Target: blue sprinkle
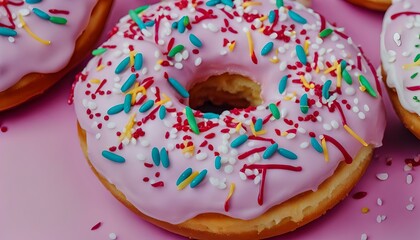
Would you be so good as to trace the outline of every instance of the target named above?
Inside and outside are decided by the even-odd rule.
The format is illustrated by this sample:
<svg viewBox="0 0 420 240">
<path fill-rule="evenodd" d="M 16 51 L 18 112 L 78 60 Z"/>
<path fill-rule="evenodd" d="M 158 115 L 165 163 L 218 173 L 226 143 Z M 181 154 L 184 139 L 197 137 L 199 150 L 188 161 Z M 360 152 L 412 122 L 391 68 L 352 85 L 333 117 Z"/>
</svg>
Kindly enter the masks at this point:
<svg viewBox="0 0 420 240">
<path fill-rule="evenodd" d="M 153 100 L 149 100 L 147 101 L 140 107 L 139 112 L 142 113 L 146 112 L 153 107 L 154 103 L 154 101 Z"/>
<path fill-rule="evenodd" d="M 278 145 L 279 144 L 275 143 L 273 144 L 266 149 L 263 154 L 263 159 L 268 159 L 272 157 L 277 150 L 278 149 Z"/>
<path fill-rule="evenodd" d="M 155 25 L 155 21 L 153 20 L 149 21 L 148 21 L 144 23 L 146 27 L 151 27 Z"/>
<path fill-rule="evenodd" d="M 282 94 L 283 94 L 287 86 L 288 78 L 287 74 L 286 76 L 285 76 L 280 80 L 279 85 L 279 93 Z"/>
<path fill-rule="evenodd" d="M 299 60 L 302 64 L 306 65 L 307 63 L 307 58 L 304 48 L 300 45 L 296 45 L 296 53 Z"/>
<path fill-rule="evenodd" d="M 232 8 L 234 7 L 234 4 L 232 0 L 221 0 L 221 4 L 222 3 Z"/>
<path fill-rule="evenodd" d="M 17 35 L 17 32 L 15 30 L 3 27 L 0 27 L 0 36 L 3 36 L 12 37 Z"/>
<path fill-rule="evenodd" d="M 276 15 L 274 10 L 271 10 L 268 17 L 269 21 L 271 24 L 275 21 Z"/>
<path fill-rule="evenodd" d="M 122 86 L 121 89 L 122 92 L 125 92 L 129 90 L 134 84 L 136 80 L 136 74 L 131 74 L 130 76 L 125 82 Z"/>
<path fill-rule="evenodd" d="M 255 123 L 254 128 L 256 132 L 260 131 L 262 129 L 263 125 L 263 120 L 260 118 L 258 118 Z"/>
<path fill-rule="evenodd" d="M 176 79 L 172 78 L 168 78 L 168 80 L 170 84 L 182 97 L 187 98 L 189 97 L 189 93 Z"/>
<path fill-rule="evenodd" d="M 129 15 L 132 19 L 139 27 L 141 29 L 145 29 L 146 27 L 143 21 L 138 17 L 137 13 L 133 10 L 129 10 Z"/>
<path fill-rule="evenodd" d="M 134 61 L 134 67 L 136 71 L 137 69 L 137 71 L 141 69 L 143 65 L 143 55 L 141 53 L 137 53 L 135 56 Z"/>
<path fill-rule="evenodd" d="M 316 151 L 320 153 L 323 153 L 323 151 L 322 147 L 318 141 L 317 142 L 316 138 L 312 137 L 311 140 L 311 144 Z"/>
<path fill-rule="evenodd" d="M 113 162 L 118 163 L 124 163 L 126 159 L 121 156 L 111 152 L 105 150 L 103 151 L 102 152 L 102 156 L 107 159 Z"/>
<path fill-rule="evenodd" d="M 185 16 L 183 17 L 179 20 L 179 21 L 177 25 L 178 27 L 178 32 L 182 34 L 183 33 L 185 32 L 186 28 L 185 23 L 184 25 L 184 20 Z"/>
<path fill-rule="evenodd" d="M 30 4 L 34 4 L 39 3 L 43 0 L 26 0 L 26 3 Z"/>
<path fill-rule="evenodd" d="M 171 26 L 173 29 L 177 29 L 178 27 L 178 22 L 173 22 Z"/>
<path fill-rule="evenodd" d="M 307 22 L 307 20 L 297 13 L 291 10 L 289 10 L 288 13 L 290 18 L 296 22 L 302 24 L 306 24 Z"/>
<path fill-rule="evenodd" d="M 221 157 L 219 156 L 218 155 L 215 159 L 215 167 L 217 170 L 221 169 Z"/>
<path fill-rule="evenodd" d="M 50 15 L 43 11 L 37 8 L 33 8 L 33 13 L 42 19 L 46 20 L 50 20 L 51 16 L 50 18 Z"/>
<path fill-rule="evenodd" d="M 159 166 L 161 161 L 160 158 L 160 154 L 158 148 L 154 147 L 152 150 L 152 159 L 155 165 L 158 166 Z"/>
<path fill-rule="evenodd" d="M 261 55 L 264 56 L 271 52 L 271 49 L 272 51 L 274 45 L 273 42 L 269 42 L 262 48 L 261 53 Z"/>
<path fill-rule="evenodd" d="M 222 0 L 211 0 L 207 2 L 206 5 L 207 6 L 212 7 L 222 2 L 220 1 Z"/>
<path fill-rule="evenodd" d="M 202 182 L 205 177 L 207 173 L 207 170 L 203 170 L 191 181 L 190 186 L 191 188 L 195 188 L 197 186 Z"/>
<path fill-rule="evenodd" d="M 248 139 L 248 136 L 245 134 L 239 136 L 231 142 L 231 146 L 232 148 L 236 148 L 240 146 L 245 143 Z"/>
<path fill-rule="evenodd" d="M 212 113 L 208 112 L 210 113 L 205 113 L 203 114 L 203 118 L 208 119 L 217 119 L 221 116 L 220 115 L 215 113 Z"/>
<path fill-rule="evenodd" d="M 162 121 L 165 117 L 166 115 L 166 107 L 162 105 L 161 104 L 159 111 L 159 117 Z"/>
<path fill-rule="evenodd" d="M 121 61 L 115 70 L 115 74 L 119 74 L 123 72 L 126 69 L 130 62 L 130 57 L 126 57 L 125 59 Z"/>
<path fill-rule="evenodd" d="M 124 111 L 125 113 L 129 113 L 131 109 L 131 106 L 132 94 L 128 94 L 125 96 L 124 105 Z"/>
<path fill-rule="evenodd" d="M 279 148 L 278 151 L 278 153 L 282 156 L 291 160 L 296 160 L 298 158 L 296 154 L 288 150 L 283 148 Z"/>
<path fill-rule="evenodd" d="M 107 112 L 108 115 L 114 115 L 119 113 L 123 111 L 124 109 L 124 104 L 120 104 L 116 105 L 110 108 Z"/>
<path fill-rule="evenodd" d="M 195 35 L 194 34 L 190 34 L 189 37 L 190 42 L 195 46 L 199 48 L 201 48 L 203 44 L 202 43 L 200 39 Z"/>
<path fill-rule="evenodd" d="M 184 170 L 183 174 L 182 172 L 176 183 L 177 187 L 180 184 L 191 175 L 193 171 L 192 172 L 192 168 L 186 168 L 188 169 Z"/>
<path fill-rule="evenodd" d="M 324 84 L 322 88 L 322 94 L 325 99 L 329 99 L 330 95 L 329 91 L 331 86 L 332 82 L 331 80 L 327 80 Z"/>
<path fill-rule="evenodd" d="M 308 113 L 309 109 L 308 102 L 308 97 L 306 93 L 303 95 L 302 96 L 300 100 L 300 106 L 301 112 L 305 114 Z"/>
<path fill-rule="evenodd" d="M 166 149 L 164 148 L 162 148 L 160 152 L 160 157 L 162 165 L 164 168 L 168 168 L 170 164 L 168 154 Z"/>
</svg>

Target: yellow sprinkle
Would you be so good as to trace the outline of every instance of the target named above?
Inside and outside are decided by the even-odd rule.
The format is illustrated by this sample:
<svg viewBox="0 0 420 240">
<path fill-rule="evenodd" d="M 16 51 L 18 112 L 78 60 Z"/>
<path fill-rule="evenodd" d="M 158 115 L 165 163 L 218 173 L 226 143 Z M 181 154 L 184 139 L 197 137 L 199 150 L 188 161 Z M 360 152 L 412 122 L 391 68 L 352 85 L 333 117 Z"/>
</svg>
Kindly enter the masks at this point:
<svg viewBox="0 0 420 240">
<path fill-rule="evenodd" d="M 166 94 L 162 93 L 163 98 L 159 101 L 155 103 L 158 105 L 159 105 L 159 106 L 164 104 L 171 100 Z"/>
<path fill-rule="evenodd" d="M 256 131 L 255 130 L 254 123 L 251 121 L 250 125 L 252 134 L 255 136 L 256 136 Z"/>
<path fill-rule="evenodd" d="M 195 149 L 194 145 L 187 147 L 182 150 L 182 153 L 189 153 L 193 154 L 194 153 L 194 149 Z"/>
<path fill-rule="evenodd" d="M 266 130 L 264 129 L 262 130 L 261 130 L 257 132 L 255 132 L 255 136 L 258 136 L 266 134 Z"/>
<path fill-rule="evenodd" d="M 232 183 L 231 182 L 230 187 L 229 193 L 226 199 L 226 202 L 228 202 L 231 197 L 232 196 L 235 189 L 235 185 L 236 184 Z"/>
<path fill-rule="evenodd" d="M 405 70 L 409 69 L 413 67 L 420 66 L 420 59 L 416 61 L 416 62 L 408 64 L 403 65 L 402 68 Z"/>
<path fill-rule="evenodd" d="M 263 33 L 265 28 L 263 27 L 262 27 L 258 29 L 258 32 Z"/>
<path fill-rule="evenodd" d="M 251 33 L 248 29 L 246 32 L 249 48 L 249 53 L 252 58 L 252 56 L 254 51 L 254 47 L 252 38 Z"/>
<path fill-rule="evenodd" d="M 310 42 L 307 40 L 305 40 L 304 46 L 304 50 L 306 54 L 307 56 L 309 52 L 309 50 Z"/>
<path fill-rule="evenodd" d="M 134 61 L 135 52 L 134 51 L 130 51 L 129 58 L 130 56 L 130 66 L 134 66 L 134 63 L 135 59 Z"/>
<path fill-rule="evenodd" d="M 274 58 L 270 58 L 269 61 L 274 64 L 276 64 L 280 62 L 279 58 L 277 57 L 272 57 Z"/>
<path fill-rule="evenodd" d="M 98 84 L 101 83 L 101 80 L 97 79 L 92 79 L 91 78 L 90 83 L 94 84 Z"/>
<path fill-rule="evenodd" d="M 283 137 L 286 137 L 289 133 L 285 131 L 281 133 L 282 138 Z"/>
<path fill-rule="evenodd" d="M 317 69 L 316 67 L 315 71 L 317 73 L 321 72 L 320 71 L 319 67 L 317 65 Z"/>
<path fill-rule="evenodd" d="M 357 140 L 364 146 L 368 146 L 368 144 L 358 135 L 346 124 L 345 123 L 344 128 L 344 129 L 352 136 Z"/>
<path fill-rule="evenodd" d="M 255 2 L 249 1 L 251 2 L 244 2 L 242 5 L 243 8 L 245 8 L 249 6 L 259 6 L 263 4 L 260 2 Z"/>
<path fill-rule="evenodd" d="M 266 15 L 264 16 L 259 18 L 260 21 L 262 22 L 266 20 L 267 18 L 268 20 L 268 16 Z"/>
<path fill-rule="evenodd" d="M 321 143 L 321 145 L 323 150 L 324 158 L 326 162 L 329 162 L 329 156 L 327 147 L 325 138 L 322 138 Z"/>
<path fill-rule="evenodd" d="M 303 75 L 301 75 L 300 78 L 303 85 L 307 88 L 313 89 L 314 88 L 314 84 L 313 83 L 309 84 Z"/>
<path fill-rule="evenodd" d="M 233 51 L 236 45 L 236 41 L 234 41 L 228 44 L 230 45 L 228 47 L 230 52 L 234 52 Z"/>
<path fill-rule="evenodd" d="M 359 87 L 360 91 L 365 92 L 366 91 L 366 87 L 362 86 Z"/>
<path fill-rule="evenodd" d="M 158 65 L 161 65 L 164 61 L 161 59 L 160 58 L 157 62 Z"/>
<path fill-rule="evenodd" d="M 242 124 L 240 121 L 235 128 L 236 132 L 239 132 L 242 126 Z"/>
<path fill-rule="evenodd" d="M 51 41 L 47 40 L 45 40 L 41 38 L 31 31 L 32 30 L 28 27 L 21 14 L 18 14 L 19 21 L 20 21 L 22 26 L 29 35 L 36 40 L 41 43 L 46 45 L 50 45 L 51 43 Z"/>
<path fill-rule="evenodd" d="M 336 70 L 338 66 L 338 63 L 336 62 L 335 61 L 334 65 L 324 71 L 324 74 L 327 74 L 331 72 Z"/>
<path fill-rule="evenodd" d="M 187 185 L 188 186 L 191 182 L 199 173 L 200 172 L 196 171 L 194 172 L 187 178 L 177 186 L 177 189 L 180 190 L 184 189 Z"/>
<path fill-rule="evenodd" d="M 96 69 L 98 72 L 104 69 L 106 67 L 103 65 L 101 65 L 96 68 Z"/>
<path fill-rule="evenodd" d="M 337 87 L 339 88 L 341 87 L 342 79 L 342 71 L 341 64 L 338 64 L 337 62 L 337 68 L 336 72 L 337 76 Z"/>
<path fill-rule="evenodd" d="M 291 94 L 286 95 L 283 99 L 286 101 L 290 101 L 291 100 L 296 96 L 296 92 L 292 92 Z"/>
<path fill-rule="evenodd" d="M 365 207 L 364 206 L 361 210 L 362 213 L 365 214 L 369 212 L 371 210 L 369 208 Z"/>
<path fill-rule="evenodd" d="M 121 135 L 120 137 L 120 141 L 121 141 L 126 138 L 131 139 L 132 133 L 131 135 L 131 130 L 133 127 L 135 123 L 135 119 L 136 115 L 135 112 L 130 118 L 124 129 L 124 131 Z"/>
</svg>

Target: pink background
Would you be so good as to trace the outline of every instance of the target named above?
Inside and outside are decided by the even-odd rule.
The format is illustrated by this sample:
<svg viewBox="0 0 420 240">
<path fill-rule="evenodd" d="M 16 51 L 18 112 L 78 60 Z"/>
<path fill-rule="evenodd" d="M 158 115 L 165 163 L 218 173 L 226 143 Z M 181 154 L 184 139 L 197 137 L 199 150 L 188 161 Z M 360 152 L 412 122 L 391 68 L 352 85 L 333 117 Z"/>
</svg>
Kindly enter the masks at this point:
<svg viewBox="0 0 420 240">
<path fill-rule="evenodd" d="M 95 177 L 89 168 L 80 149 L 76 131 L 76 122 L 73 106 L 67 105 L 67 99 L 75 72 L 73 72 L 46 94 L 21 107 L 0 115 L 0 124 L 9 128 L 5 133 L 0 132 L 0 239 L 30 239 L 35 240 L 66 239 L 108 239 L 109 233 L 115 232 L 120 240 L 141 239 L 183 239 L 162 230 L 140 219 L 114 199 Z M 400 124 L 386 99 L 388 124 L 383 147 L 376 152 L 376 157 L 361 181 L 352 192 L 365 191 L 369 194 L 365 198 L 358 200 L 349 197 L 325 216 L 306 226 L 292 233 L 275 239 L 360 239 L 362 233 L 366 233 L 369 239 L 420 239 L 420 205 L 420 175 L 417 169 L 408 172 L 404 171 L 404 160 L 420 154 L 419 142 Z M 315 10 L 325 15 L 329 21 L 345 27 L 348 34 L 353 37 L 354 41 L 362 45 L 367 55 L 377 67 L 380 63 L 379 56 L 379 36 L 381 29 L 382 14 L 354 7 L 341 0 L 314 0 L 313 6 Z M 150 1 L 140 1 L 116 0 L 112 14 L 107 26 L 107 32 L 118 19 L 130 9 Z M 389 173 L 389 180 L 379 181 L 375 174 L 383 172 Z M 411 196 L 414 204 L 419 206 L 412 211 L 405 210 Z M 415 179 L 411 185 L 406 184 L 406 176 L 410 172 Z M 89 229 L 99 221 L 102 225 L 96 232 Z M 386 219 L 381 223 L 376 222 L 377 215 L 385 215 Z M 370 208 L 369 214 L 361 214 L 362 207 Z M 388 157 L 393 158 L 391 167 L 385 164 Z M 376 204 L 378 197 L 384 201 L 382 207 Z"/>
</svg>

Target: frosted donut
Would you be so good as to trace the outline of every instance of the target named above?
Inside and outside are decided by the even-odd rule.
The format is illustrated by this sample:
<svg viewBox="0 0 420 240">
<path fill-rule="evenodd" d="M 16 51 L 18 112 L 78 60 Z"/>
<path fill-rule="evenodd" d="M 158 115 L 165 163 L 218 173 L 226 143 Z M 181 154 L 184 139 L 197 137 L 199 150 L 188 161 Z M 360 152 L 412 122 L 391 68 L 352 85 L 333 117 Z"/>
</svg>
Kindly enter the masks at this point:
<svg viewBox="0 0 420 240">
<path fill-rule="evenodd" d="M 265 238 L 291 231 L 319 217 L 345 197 L 361 176 L 369 163 L 373 148 L 381 145 L 385 123 L 384 112 L 378 80 L 372 67 L 360 51 L 344 33 L 326 22 L 323 17 L 297 3 L 286 1 L 168 1 L 134 9 L 115 26 L 113 36 L 97 49 L 103 54 L 94 57 L 76 79 L 74 91 L 74 102 L 79 124 L 79 134 L 83 149 L 92 168 L 102 182 L 121 202 L 147 220 L 170 231 L 196 239 L 248 239 Z M 227 104 L 237 108 L 222 107 L 221 113 L 204 111 L 205 102 L 211 102 L 215 105 Z"/>
<path fill-rule="evenodd" d="M 385 15 L 381 37 L 381 53 L 383 72 L 383 78 L 386 83 L 389 96 L 396 112 L 406 127 L 415 135 L 420 139 L 420 59 L 420 2 L 404 0 L 405 1 L 395 1 Z"/>
<path fill-rule="evenodd" d="M 381 11 L 386 11 L 392 3 L 392 0 L 347 0 L 347 1 L 359 6 L 360 6 L 374 10 Z"/>
<path fill-rule="evenodd" d="M 43 0 L 0 0 L 0 76 L 0 112 L 18 105 L 43 92 L 61 78 L 73 67 L 80 62 L 93 47 L 100 35 L 112 4 L 112 0 L 87 0 L 65 1 Z"/>
</svg>

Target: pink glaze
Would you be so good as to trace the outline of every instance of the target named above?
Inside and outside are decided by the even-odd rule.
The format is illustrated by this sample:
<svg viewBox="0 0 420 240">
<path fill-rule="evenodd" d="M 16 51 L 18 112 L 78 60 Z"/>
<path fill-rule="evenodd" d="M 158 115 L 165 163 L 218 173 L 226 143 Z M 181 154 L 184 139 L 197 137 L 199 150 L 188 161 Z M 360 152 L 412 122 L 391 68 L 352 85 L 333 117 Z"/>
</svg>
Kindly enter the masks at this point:
<svg viewBox="0 0 420 240">
<path fill-rule="evenodd" d="M 355 45 L 339 29 L 333 27 L 317 14 L 297 3 L 286 2 L 286 8 L 279 8 L 279 21 L 270 25 L 269 20 L 248 22 L 250 14 L 261 17 L 276 9 L 275 3 L 265 1 L 262 6 L 247 7 L 244 12 L 237 2 L 234 8 L 206 7 L 203 1 L 196 1 L 197 5 L 182 5 L 183 1 L 169 1 L 152 6 L 140 15 L 144 22 L 156 20 L 155 25 L 141 32 L 135 23 L 128 16 L 123 18 L 115 29 L 115 34 L 101 46 L 108 49 L 105 53 L 92 59 L 78 78 L 74 94 L 76 112 L 82 128 L 87 131 L 88 154 L 93 165 L 108 181 L 114 184 L 142 212 L 154 218 L 172 223 L 180 223 L 201 213 L 215 212 L 242 219 L 255 218 L 271 207 L 285 201 L 298 194 L 310 190 L 315 191 L 322 182 L 332 174 L 345 155 L 354 157 L 363 145 L 353 137 L 343 127 L 344 122 L 366 142 L 374 146 L 381 146 L 385 124 L 384 109 L 377 87 L 378 82 L 371 67 Z M 184 98 L 165 80 L 168 76 L 177 80 L 188 90 L 195 82 L 225 72 L 235 73 L 247 76 L 261 84 L 263 105 L 243 110 L 224 111 L 218 119 L 204 120 L 200 112 L 194 112 L 201 134 L 193 134 L 184 112 L 188 99 Z M 121 87 L 133 72 L 138 72 L 137 83 L 146 88 L 146 97 L 138 93 L 136 105 L 130 107 L 130 112 L 106 115 L 110 108 L 123 103 L 128 91 L 122 94 Z M 208 171 L 202 182 L 195 189 L 189 186 L 177 191 L 176 180 L 187 167 L 197 172 Z M 353 81 L 351 85 L 342 80 L 341 91 L 336 88 L 337 79 L 336 70 L 326 73 L 327 65 L 344 59 L 350 65 L 346 68 Z M 141 69 L 128 68 L 119 74 L 114 74 L 117 67 L 131 52 L 143 54 L 144 63 Z M 276 152 L 271 158 L 263 160 L 263 151 L 273 143 L 298 155 L 296 160 L 287 159 Z M 154 164 L 151 155 L 153 147 L 167 149 L 170 163 L 168 168 Z M 296 41 L 304 44 L 305 39 L 309 39 L 307 66 L 303 67 L 295 52 Z M 329 162 L 310 144 L 312 135 L 319 144 L 324 135 L 327 142 Z M 359 90 L 358 75 L 366 76 L 376 97 Z M 185 15 L 189 15 L 190 23 L 183 34 L 170 27 Z M 255 137 L 251 130 L 252 118 L 265 120 L 262 134 Z M 172 59 L 166 55 L 172 38 L 174 47 L 181 44 L 186 48 Z M 164 98 L 163 93 L 171 99 L 163 104 L 168 111 L 163 121 L 159 117 L 159 101 Z M 323 99 L 321 89 L 327 79 L 332 80 L 329 100 Z M 310 106 L 307 115 L 301 111 L 299 101 L 306 92 Z M 236 148 L 231 147 L 232 142 L 242 133 L 250 137 L 244 144 Z M 270 103 L 276 103 L 281 114 L 281 119 L 275 119 L 267 108 Z M 291 9 L 306 20 L 309 24 L 301 24 L 290 18 L 287 9 Z M 117 163 L 102 156 L 103 151 L 112 152 L 126 162 Z M 279 81 L 286 75 L 290 75 L 285 92 L 281 95 L 278 89 Z M 265 56 L 259 54 L 268 41 L 273 41 L 274 49 Z M 191 32 L 201 40 L 204 46 L 197 48 L 189 41 Z M 154 106 L 143 114 L 139 110 L 146 100 L 153 100 Z M 325 28 L 331 28 L 336 31 L 322 40 L 317 35 Z M 309 85 L 314 84 L 315 89 L 304 88 L 299 75 L 303 72 Z M 195 23 L 196 18 L 210 12 L 214 18 Z M 215 157 L 218 153 L 222 158 L 222 166 L 220 170 L 215 169 Z M 184 153 L 180 148 L 194 144 L 194 152 Z M 242 159 L 243 154 L 256 149 L 262 150 Z M 232 183 L 236 186 L 230 199 L 226 201 Z M 232 52 L 226 43 L 234 41 L 236 45 Z M 130 116 L 135 116 L 135 124 L 129 127 Z M 250 31 L 252 43 L 247 40 L 246 30 Z M 239 121 L 243 126 L 238 133 L 235 129 Z M 250 54 L 249 45 L 253 46 L 255 57 Z M 252 30 L 262 27 L 264 31 Z M 230 15 L 238 15 L 233 20 Z"/>
<path fill-rule="evenodd" d="M 415 62 L 417 54 L 420 54 L 420 2 L 415 0 L 394 0 L 393 4 L 388 10 L 385 16 L 381 38 L 381 51 L 382 65 L 387 74 L 387 85 L 392 88 L 396 89 L 401 104 L 406 110 L 420 115 L 420 61 Z"/>
<path fill-rule="evenodd" d="M 60 70 L 67 65 L 74 51 L 75 42 L 83 31 L 89 20 L 93 8 L 96 4 L 97 0 L 56 1 L 52 0 L 43 0 L 38 3 L 30 4 L 22 0 L 7 0 L 5 1 L 0 1 L 0 27 L 6 27 L 17 32 L 16 36 L 12 37 L 0 35 L 0 73 L 1 77 L 0 82 L 0 91 L 4 91 L 18 82 L 24 75 L 35 72 L 40 73 L 52 73 Z M 37 8 L 51 16 L 56 17 L 62 17 L 68 20 L 65 25 L 55 24 L 39 17 L 33 13 L 33 8 Z M 21 15 L 31 31 L 43 40 L 50 41 L 49 45 L 44 44 L 31 37 L 23 27 L 18 15 Z M 49 10 L 63 10 L 56 12 Z"/>
</svg>

